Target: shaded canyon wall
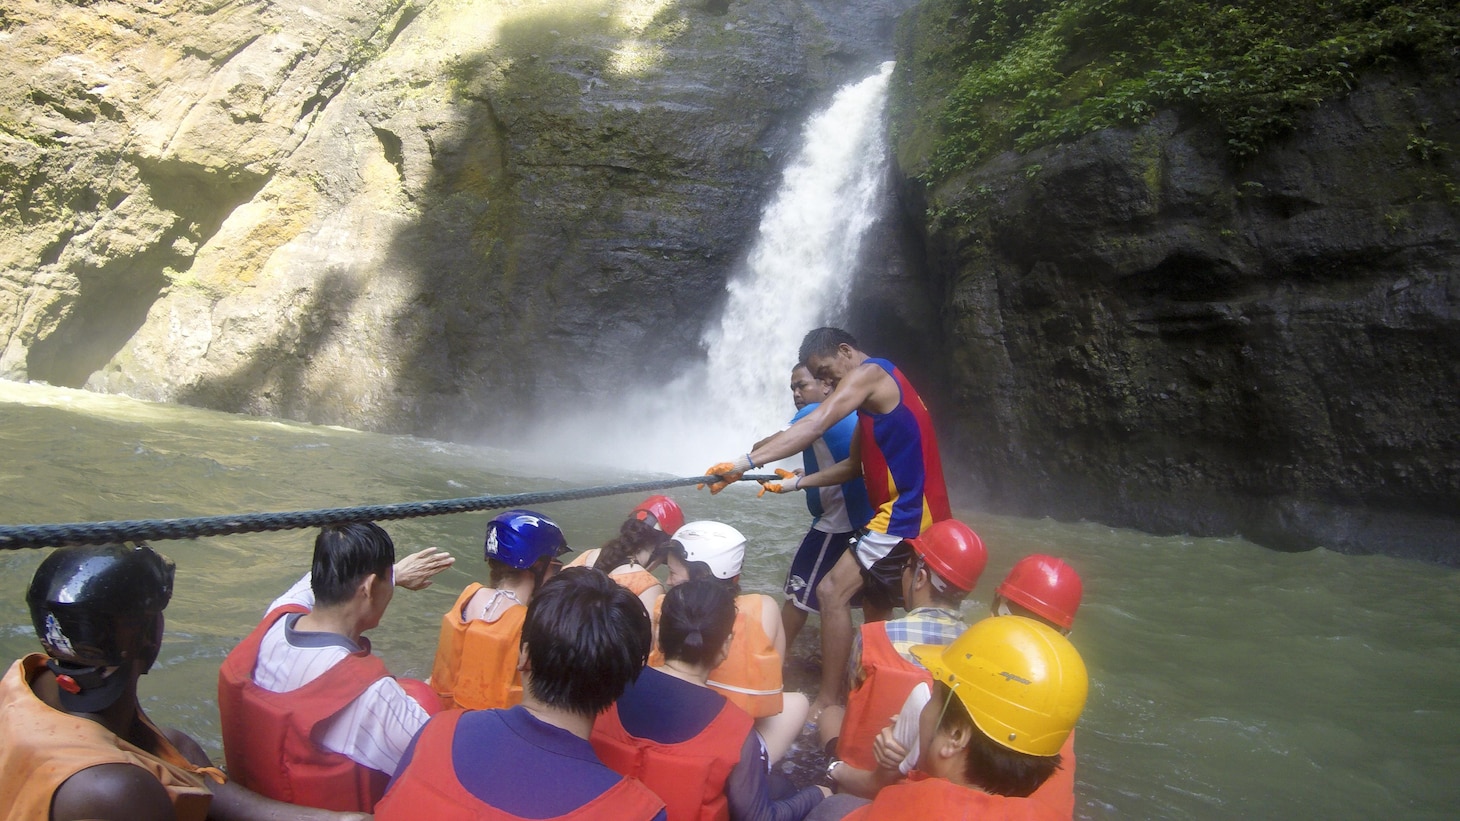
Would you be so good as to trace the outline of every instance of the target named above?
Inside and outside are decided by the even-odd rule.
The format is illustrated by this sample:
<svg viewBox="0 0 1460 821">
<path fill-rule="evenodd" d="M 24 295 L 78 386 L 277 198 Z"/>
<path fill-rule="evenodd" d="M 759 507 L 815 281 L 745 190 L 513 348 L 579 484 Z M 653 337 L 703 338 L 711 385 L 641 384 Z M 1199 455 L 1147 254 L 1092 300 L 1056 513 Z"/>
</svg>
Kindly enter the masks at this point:
<svg viewBox="0 0 1460 821">
<path fill-rule="evenodd" d="M 1400 70 L 1366 76 L 1359 89 L 1304 116 L 1296 130 L 1244 163 L 1233 162 L 1216 127 L 1166 112 L 1142 128 L 1104 130 L 1065 145 L 1000 156 L 930 190 L 919 182 L 927 133 L 904 122 L 898 147 L 903 205 L 923 236 L 930 285 L 941 308 L 953 424 L 945 445 L 960 468 L 956 479 L 986 507 L 1013 513 L 1089 519 L 1166 533 L 1241 534 L 1271 547 L 1389 553 L 1460 565 L 1460 153 L 1460 87 L 1455 76 Z M 904 109 L 928 111 L 936 101 L 906 99 L 915 84 L 893 79 Z"/>
</svg>

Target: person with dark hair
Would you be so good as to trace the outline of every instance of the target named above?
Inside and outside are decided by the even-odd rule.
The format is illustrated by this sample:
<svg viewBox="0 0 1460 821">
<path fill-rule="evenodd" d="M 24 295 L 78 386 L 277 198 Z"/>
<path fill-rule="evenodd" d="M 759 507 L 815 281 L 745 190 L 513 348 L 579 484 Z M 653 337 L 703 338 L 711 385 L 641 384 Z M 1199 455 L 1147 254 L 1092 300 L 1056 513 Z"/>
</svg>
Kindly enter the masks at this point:
<svg viewBox="0 0 1460 821">
<path fill-rule="evenodd" d="M 567 567 L 586 566 L 606 573 L 612 579 L 639 597 L 648 611 L 652 611 L 657 601 L 664 593 L 664 587 L 652 572 L 661 562 L 668 548 L 670 535 L 649 521 L 635 515 L 624 521 L 617 536 L 600 547 L 588 550 L 573 559 Z"/>
<path fill-rule="evenodd" d="M 427 818 L 448 821 L 485 818 L 594 819 L 633 821 L 665 818 L 664 802 L 636 780 L 622 776 L 602 764 L 588 741 L 596 717 L 610 706 L 641 673 L 651 645 L 651 622 L 637 598 L 601 573 L 585 568 L 570 568 L 544 583 L 527 606 L 518 664 L 524 686 L 521 704 L 509 709 L 447 711 L 429 721 L 417 737 L 374 815 L 381 820 Z"/>
<path fill-rule="evenodd" d="M 950 519 L 933 524 L 918 538 L 907 541 L 912 550 L 902 573 L 902 594 L 908 614 L 898 619 L 863 624 L 854 645 L 849 668 L 849 694 L 845 710 L 833 705 L 824 712 L 818 728 L 823 746 L 836 754 L 827 771 L 839 790 L 868 798 L 901 775 L 897 770 L 881 770 L 874 755 L 874 740 L 921 684 L 926 695 L 933 678 L 912 653 L 914 645 L 948 645 L 967 629 L 961 611 L 963 600 L 972 592 L 987 563 L 987 551 L 979 536 L 961 521 Z"/>
<path fill-rule="evenodd" d="M 786 643 L 776 601 L 762 594 L 740 595 L 739 579 L 747 541 L 737 529 L 717 521 L 698 521 L 682 526 L 672 539 L 667 560 L 670 572 L 667 585 L 671 588 L 688 581 L 709 580 L 726 588 L 735 598 L 737 614 L 728 656 L 709 673 L 708 685 L 756 719 L 756 727 L 765 742 L 772 763 L 778 762 L 788 751 L 803 725 L 809 704 L 805 694 L 783 692 L 783 661 Z M 649 662 L 656 667 L 664 664 L 664 656 L 656 649 Z"/>
<path fill-rule="evenodd" d="M 859 475 L 844 484 L 816 488 L 806 492 L 806 504 L 813 520 L 789 566 L 783 589 L 786 597 L 782 607 L 782 618 L 788 647 L 792 646 L 810 614 L 821 612 L 816 588 L 856 538 L 856 533 L 871 519 L 872 513 L 863 479 Z M 796 474 L 780 469 L 776 473 L 792 482 L 763 482 L 760 494 L 789 492 L 797 475 L 810 475 L 848 458 L 857 427 L 856 415 L 850 412 L 802 452 L 803 469 Z M 813 412 L 831 391 L 830 384 L 814 378 L 805 364 L 797 364 L 791 371 L 792 398 L 797 411 L 791 420 L 793 424 Z"/>
<path fill-rule="evenodd" d="M 1060 766 L 1059 752 L 1079 719 L 1088 692 L 1088 675 L 1081 657 L 1065 637 L 1041 622 L 1018 616 L 1006 616 L 981 620 L 948 646 L 922 646 L 913 651 L 935 678 L 931 697 L 918 715 L 915 746 L 919 751 L 916 767 L 921 777 L 882 789 L 872 803 L 845 814 L 848 802 L 841 800 L 811 815 L 817 821 L 844 817 L 850 821 L 920 821 L 937 818 L 1068 819 L 1070 815 L 1033 796 Z"/>
<path fill-rule="evenodd" d="M 227 657 L 219 670 L 219 705 L 225 754 L 232 778 L 269 797 L 327 809 L 371 811 L 412 738 L 440 703 L 423 682 L 392 677 L 363 634 L 379 625 L 396 587 L 421 589 L 455 561 L 448 553 L 430 547 L 396 562 L 393 540 L 374 522 L 327 525 L 316 536 L 311 571 L 270 606 L 263 621 Z"/>
<path fill-rule="evenodd" d="M 193 739 L 178 731 L 159 729 L 142 709 L 137 694 L 138 678 L 150 671 L 161 649 L 165 610 L 173 593 L 174 563 L 144 544 L 58 548 L 40 562 L 26 595 L 32 621 L 45 653 L 29 655 L 13 664 L 0 682 L 0 819 L 11 821 L 98 819 L 105 821 L 200 821 L 206 817 L 242 819 L 345 819 L 365 816 L 298 807 L 267 799 L 224 777 Z"/>
<path fill-rule="evenodd" d="M 897 604 L 903 556 L 891 555 L 904 539 L 917 537 L 927 526 L 951 517 L 941 462 L 931 419 L 922 400 L 902 372 L 891 361 L 869 357 L 843 329 L 824 327 L 807 333 L 800 348 L 800 359 L 815 377 L 831 384 L 834 388 L 816 410 L 733 461 L 717 463 L 706 472 L 712 494 L 739 478 L 745 471 L 792 455 L 808 447 L 848 413 L 857 412 L 859 429 L 847 459 L 790 482 L 791 491 L 839 485 L 862 475 L 874 512 L 861 538 L 833 567 L 816 590 L 822 609 L 822 681 L 810 714 L 814 722 L 825 707 L 840 702 L 845 669 L 854 637 L 850 602 L 860 591 L 867 620 L 886 619 Z"/>
<path fill-rule="evenodd" d="M 568 550 L 563 532 L 547 517 L 529 510 L 512 510 L 494 517 L 487 525 L 484 549 L 489 575 L 488 587 L 478 583 L 468 585 L 442 619 L 430 682 L 445 708 L 494 709 L 514 706 L 522 700 L 522 685 L 516 659 L 528 605 L 536 591 L 562 567 L 557 558 Z"/>
<path fill-rule="evenodd" d="M 1068 635 L 1081 602 L 1083 587 L 1079 574 L 1064 561 L 1048 555 L 1033 554 L 1017 562 L 996 589 L 990 608 L 994 616 L 1019 616 L 1033 619 L 1064 635 Z M 917 762 L 905 744 L 906 732 L 897 725 L 904 723 L 902 716 L 914 716 L 924 705 L 931 694 L 922 686 L 909 695 L 893 725 L 884 727 L 871 746 L 878 768 L 870 774 L 833 764 L 835 778 L 841 786 L 862 776 L 877 789 L 906 775 Z M 1059 767 L 1028 797 L 1049 806 L 1063 818 L 1071 818 L 1074 812 L 1075 734 L 1072 730 L 1059 752 Z"/>
<path fill-rule="evenodd" d="M 590 740 L 601 759 L 617 772 L 640 779 L 665 801 L 668 821 L 699 821 L 761 819 L 768 821 L 796 821 L 804 817 L 829 791 L 812 786 L 773 802 L 768 778 L 769 762 L 765 746 L 749 715 L 707 686 L 708 674 L 728 656 L 737 614 L 734 596 L 726 587 L 707 579 L 679 584 L 664 597 L 658 632 L 658 646 L 666 661 L 662 667 L 646 669 L 609 710 L 598 717 Z"/>
</svg>

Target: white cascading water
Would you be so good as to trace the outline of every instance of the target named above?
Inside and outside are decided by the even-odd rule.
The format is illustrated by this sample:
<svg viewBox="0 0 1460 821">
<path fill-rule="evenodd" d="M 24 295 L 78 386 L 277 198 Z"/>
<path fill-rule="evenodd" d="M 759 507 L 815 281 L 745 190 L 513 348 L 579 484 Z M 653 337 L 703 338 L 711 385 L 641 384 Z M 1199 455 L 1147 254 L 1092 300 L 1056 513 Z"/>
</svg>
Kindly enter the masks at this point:
<svg viewBox="0 0 1460 821">
<path fill-rule="evenodd" d="M 702 336 L 709 358 L 695 363 L 672 382 L 620 408 L 574 420 L 554 420 L 542 443 L 560 456 L 572 453 L 575 459 L 606 462 L 632 469 L 687 475 L 699 474 L 715 460 L 737 457 L 758 439 L 783 427 L 794 411 L 788 386 L 802 336 L 812 328 L 837 321 L 845 310 L 864 234 L 879 213 L 887 154 L 883 113 L 892 62 L 887 62 L 872 76 L 840 89 L 829 106 L 807 121 L 800 152 L 785 171 L 778 192 L 763 213 L 758 235 L 742 271 L 727 284 L 728 298 L 721 319 Z"/>
</svg>

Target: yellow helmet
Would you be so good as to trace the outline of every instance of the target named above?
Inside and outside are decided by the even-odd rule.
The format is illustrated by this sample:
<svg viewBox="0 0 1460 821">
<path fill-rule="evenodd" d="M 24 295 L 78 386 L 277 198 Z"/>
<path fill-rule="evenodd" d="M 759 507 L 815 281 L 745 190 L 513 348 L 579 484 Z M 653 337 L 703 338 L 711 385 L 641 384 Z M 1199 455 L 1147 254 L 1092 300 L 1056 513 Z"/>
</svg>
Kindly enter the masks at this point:
<svg viewBox="0 0 1460 821">
<path fill-rule="evenodd" d="M 921 645 L 912 648 L 912 652 L 934 677 L 952 688 L 980 730 L 999 744 L 1016 751 L 1037 756 L 1056 755 L 1079 719 L 1088 693 L 1088 674 L 1080 655 L 1065 637 L 1041 622 L 1018 616 L 1005 616 L 980 620 L 947 646 Z"/>
</svg>

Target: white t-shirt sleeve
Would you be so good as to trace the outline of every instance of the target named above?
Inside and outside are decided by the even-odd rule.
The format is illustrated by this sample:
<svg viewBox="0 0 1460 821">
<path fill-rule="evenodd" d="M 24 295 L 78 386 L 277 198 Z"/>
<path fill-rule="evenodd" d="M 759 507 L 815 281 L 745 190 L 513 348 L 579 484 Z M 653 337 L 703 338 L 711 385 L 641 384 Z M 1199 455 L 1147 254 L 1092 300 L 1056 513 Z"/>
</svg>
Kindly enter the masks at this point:
<svg viewBox="0 0 1460 821">
<path fill-rule="evenodd" d="M 265 612 L 270 613 L 282 606 L 289 604 L 301 605 L 312 611 L 315 603 L 315 599 L 311 583 L 311 572 L 306 572 L 291 588 L 273 602 Z"/>
<path fill-rule="evenodd" d="M 361 764 L 389 775 L 394 775 L 401 759 L 410 743 L 429 717 L 422 707 L 404 691 L 394 678 L 384 678 L 376 682 L 352 703 L 321 727 L 320 744 L 329 750 L 344 755 Z"/>
</svg>

